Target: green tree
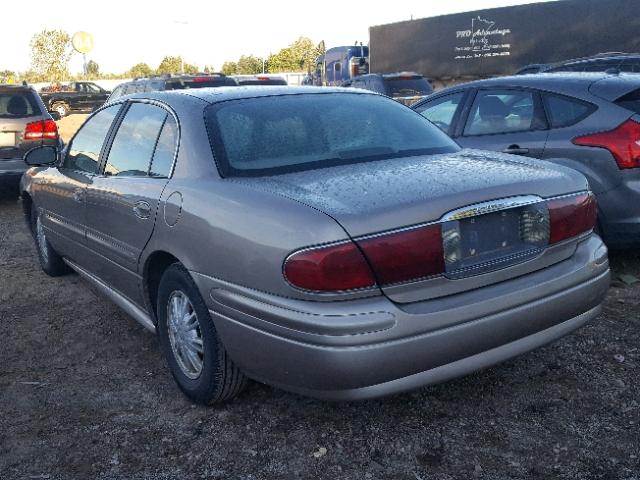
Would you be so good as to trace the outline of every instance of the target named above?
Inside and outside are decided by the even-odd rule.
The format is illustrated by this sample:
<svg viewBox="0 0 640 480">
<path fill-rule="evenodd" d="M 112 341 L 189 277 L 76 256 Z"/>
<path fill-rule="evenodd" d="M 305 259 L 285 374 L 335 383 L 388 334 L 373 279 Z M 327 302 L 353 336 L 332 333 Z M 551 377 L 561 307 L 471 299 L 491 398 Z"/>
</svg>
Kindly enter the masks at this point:
<svg viewBox="0 0 640 480">
<path fill-rule="evenodd" d="M 238 66 L 236 62 L 228 61 L 222 65 L 222 69 L 221 70 L 223 74 L 228 75 L 233 75 L 238 73 Z"/>
<path fill-rule="evenodd" d="M 148 77 L 154 73 L 153 69 L 149 65 L 145 63 L 138 63 L 129 69 L 125 74 L 125 76 L 132 78 Z"/>
<path fill-rule="evenodd" d="M 245 74 L 250 75 L 260 73 L 262 73 L 263 69 L 263 60 L 259 58 L 252 55 L 242 55 L 239 59 L 237 63 L 237 69 L 236 73 L 241 74 Z"/>
<path fill-rule="evenodd" d="M 32 70 L 49 81 L 62 81 L 69 76 L 68 65 L 73 53 L 70 37 L 68 33 L 62 30 L 45 30 L 33 36 L 30 43 Z"/>
<path fill-rule="evenodd" d="M 198 72 L 198 67 L 184 62 L 184 65 L 180 56 L 165 56 L 158 67 L 156 71 L 159 74 L 177 74 L 182 73 L 182 68 L 184 68 L 184 73 L 189 74 L 194 74 Z"/>
<path fill-rule="evenodd" d="M 321 43 L 317 47 L 310 38 L 304 37 L 300 37 L 293 43 L 287 47 L 282 49 L 277 53 L 270 56 L 268 60 L 269 68 L 270 72 L 294 72 L 306 71 L 310 68 L 314 68 L 315 58 L 321 53 Z"/>
<path fill-rule="evenodd" d="M 100 77 L 99 64 L 93 60 L 89 60 L 89 62 L 87 62 L 86 68 L 86 72 L 87 76 L 92 78 L 96 78 Z"/>
</svg>

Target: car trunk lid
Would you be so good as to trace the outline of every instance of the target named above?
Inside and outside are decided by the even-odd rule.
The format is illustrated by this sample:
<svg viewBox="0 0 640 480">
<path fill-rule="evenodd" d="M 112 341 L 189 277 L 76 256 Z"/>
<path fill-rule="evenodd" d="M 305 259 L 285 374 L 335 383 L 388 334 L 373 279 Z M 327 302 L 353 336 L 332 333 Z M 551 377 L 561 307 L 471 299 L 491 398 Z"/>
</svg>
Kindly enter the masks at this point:
<svg viewBox="0 0 640 480">
<path fill-rule="evenodd" d="M 451 269 L 458 272 L 448 276 L 448 282 L 465 281 L 466 277 L 483 274 L 490 284 L 492 274 L 496 281 L 505 278 L 504 273 L 496 275 L 496 271 L 527 261 L 542 252 L 545 246 L 534 246 L 523 254 L 523 246 L 516 242 L 518 228 L 527 215 L 535 215 L 532 205 L 544 198 L 550 198 L 589 189 L 583 176 L 573 170 L 543 162 L 495 153 L 467 150 L 460 153 L 412 157 L 355 164 L 268 177 L 234 179 L 250 186 L 284 196 L 323 212 L 336 220 L 351 238 L 362 245 L 364 241 L 381 234 L 440 221 L 445 245 L 447 232 L 455 228 L 463 239 L 463 248 L 471 237 L 480 251 L 454 259 Z M 393 300 L 403 302 L 420 300 L 433 295 L 422 281 L 398 288 L 396 284 L 383 286 L 383 292 Z M 490 264 L 492 268 L 477 269 L 478 259 Z M 515 274 L 521 275 L 524 271 L 520 267 Z M 531 269 L 541 268 L 533 262 Z M 458 282 L 454 289 L 461 290 Z M 450 286 L 440 290 L 445 293 Z"/>
</svg>

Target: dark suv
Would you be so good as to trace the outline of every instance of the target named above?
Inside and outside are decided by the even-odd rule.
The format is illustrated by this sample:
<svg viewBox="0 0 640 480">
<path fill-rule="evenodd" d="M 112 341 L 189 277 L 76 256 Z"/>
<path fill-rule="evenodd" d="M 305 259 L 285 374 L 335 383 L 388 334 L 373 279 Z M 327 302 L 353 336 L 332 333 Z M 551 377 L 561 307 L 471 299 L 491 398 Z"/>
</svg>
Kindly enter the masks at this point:
<svg viewBox="0 0 640 480">
<path fill-rule="evenodd" d="M 171 75 L 153 76 L 146 78 L 138 78 L 131 81 L 120 84 L 114 89 L 107 101 L 112 101 L 122 96 L 135 93 L 170 90 L 201 88 L 227 86 L 238 86 L 238 82 L 234 79 L 223 74 L 215 73 L 217 74 L 177 75 Z"/>
<path fill-rule="evenodd" d="M 596 194 L 599 208 L 599 227 L 606 242 L 613 247 L 640 246 L 640 74 L 573 73 L 561 73 L 524 75 L 489 79 L 458 85 L 438 92 L 412 107 L 452 137 L 463 147 L 498 151 L 542 159 L 574 168 L 587 176 L 592 191 Z M 479 176 L 483 172 L 469 172 Z"/>
<path fill-rule="evenodd" d="M 618 72 L 636 73 L 640 73 L 640 54 L 616 53 L 606 53 L 593 56 L 567 60 L 551 64 L 533 64 L 525 66 L 515 73 L 519 75 L 534 73 L 571 72 L 604 72 L 608 70 L 614 70 Z"/>
<path fill-rule="evenodd" d="M 26 168 L 23 158 L 24 154 L 33 148 L 43 145 L 60 146 L 61 142 L 58 135 L 57 127 L 52 115 L 48 113 L 46 108 L 40 97 L 34 89 L 25 85 L 6 85 L 0 84 L 0 181 L 3 187 L 17 188 L 20 177 Z M 58 118 L 57 113 L 53 114 Z"/>
<path fill-rule="evenodd" d="M 358 76 L 342 84 L 343 87 L 349 87 L 360 88 L 380 93 L 404 104 L 409 105 L 421 99 L 425 96 L 433 93 L 433 89 L 428 79 L 417 73 L 409 72 L 400 72 L 402 73 L 379 74 L 368 74 Z"/>
</svg>

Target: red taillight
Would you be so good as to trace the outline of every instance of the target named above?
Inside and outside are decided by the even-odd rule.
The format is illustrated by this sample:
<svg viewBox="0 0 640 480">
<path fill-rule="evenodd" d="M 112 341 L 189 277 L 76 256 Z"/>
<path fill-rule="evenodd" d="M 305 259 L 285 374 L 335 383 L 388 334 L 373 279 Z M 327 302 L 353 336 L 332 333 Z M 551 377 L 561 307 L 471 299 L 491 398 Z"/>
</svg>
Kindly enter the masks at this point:
<svg viewBox="0 0 640 480">
<path fill-rule="evenodd" d="M 598 147 L 605 148 L 611 152 L 620 169 L 636 168 L 640 167 L 640 123 L 636 122 L 632 120 L 628 120 L 613 130 L 578 137 L 571 140 L 575 145 Z"/>
<path fill-rule="evenodd" d="M 314 249 L 300 251 L 291 255 L 284 264 L 284 272 L 287 279 L 292 285 L 303 289 L 317 291 L 333 291 L 350 290 L 374 286 L 376 281 L 365 259 L 356 245 L 351 242 Z"/>
<path fill-rule="evenodd" d="M 594 194 L 581 194 L 547 201 L 547 205 L 549 213 L 550 229 L 550 236 L 549 243 L 553 244 L 580 234 L 593 229 L 596 223 L 597 217 L 597 207 Z"/>
<path fill-rule="evenodd" d="M 196 77 L 191 80 L 195 83 L 199 83 L 211 81 L 214 79 L 211 77 Z"/>
<path fill-rule="evenodd" d="M 369 238 L 357 242 L 372 266 L 379 284 L 390 284 L 408 281 L 443 273 L 445 269 L 441 224 L 432 225 Z"/>
<path fill-rule="evenodd" d="M 24 139 L 28 140 L 57 139 L 58 133 L 56 122 L 52 120 L 45 120 L 43 121 L 31 122 L 26 125 L 24 133 Z"/>
<path fill-rule="evenodd" d="M 261 81 L 264 81 L 269 80 L 269 77 L 267 76 L 257 76 L 257 79 Z"/>
</svg>

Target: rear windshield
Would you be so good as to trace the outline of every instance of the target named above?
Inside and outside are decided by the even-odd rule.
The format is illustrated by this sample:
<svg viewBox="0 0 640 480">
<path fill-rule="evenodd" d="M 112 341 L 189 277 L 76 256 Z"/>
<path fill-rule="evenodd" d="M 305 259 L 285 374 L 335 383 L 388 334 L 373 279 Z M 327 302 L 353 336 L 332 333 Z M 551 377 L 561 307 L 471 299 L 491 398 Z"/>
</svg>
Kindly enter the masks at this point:
<svg viewBox="0 0 640 480">
<path fill-rule="evenodd" d="M 41 115 L 42 113 L 32 93 L 28 91 L 6 92 L 0 92 L 0 118 L 21 118 Z"/>
<path fill-rule="evenodd" d="M 640 89 L 631 92 L 621 97 L 615 101 L 616 104 L 622 107 L 632 111 L 636 113 L 640 113 Z"/>
<path fill-rule="evenodd" d="M 380 96 L 345 93 L 319 93 L 262 97 L 222 102 L 207 108 L 206 118 L 215 157 L 222 176 L 252 176 L 276 174 L 338 165 L 408 156 L 455 152 L 459 150 L 458 145 L 421 115 L 390 99 Z"/>
<path fill-rule="evenodd" d="M 192 79 L 184 80 L 175 80 L 167 81 L 166 86 L 166 90 L 185 89 L 206 88 L 211 87 L 232 86 L 236 86 L 238 85 L 234 79 L 227 77 L 221 78 L 214 78 L 206 80 L 196 80 Z"/>
<path fill-rule="evenodd" d="M 409 79 L 395 78 L 393 79 L 384 79 L 384 82 L 387 96 L 394 98 L 399 97 L 422 96 L 427 95 L 433 92 L 433 90 L 429 82 L 423 78 Z"/>
</svg>

